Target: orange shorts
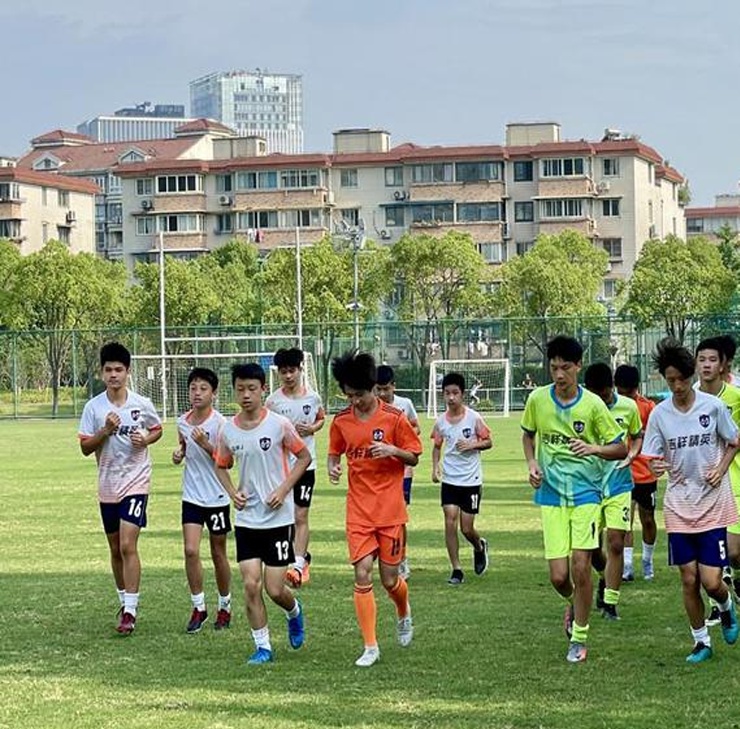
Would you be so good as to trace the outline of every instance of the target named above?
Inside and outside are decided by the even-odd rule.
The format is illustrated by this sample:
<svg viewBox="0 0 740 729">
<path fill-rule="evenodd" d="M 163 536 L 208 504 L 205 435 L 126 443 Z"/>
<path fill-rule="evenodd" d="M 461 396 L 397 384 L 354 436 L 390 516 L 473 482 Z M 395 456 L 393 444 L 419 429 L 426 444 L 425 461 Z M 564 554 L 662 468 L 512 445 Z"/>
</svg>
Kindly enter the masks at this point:
<svg viewBox="0 0 740 729">
<path fill-rule="evenodd" d="M 350 561 L 353 565 L 363 558 L 371 554 L 378 557 L 380 561 L 392 565 L 399 564 L 405 556 L 405 545 L 403 524 L 381 527 L 354 525 L 347 525 L 346 532 Z"/>
</svg>

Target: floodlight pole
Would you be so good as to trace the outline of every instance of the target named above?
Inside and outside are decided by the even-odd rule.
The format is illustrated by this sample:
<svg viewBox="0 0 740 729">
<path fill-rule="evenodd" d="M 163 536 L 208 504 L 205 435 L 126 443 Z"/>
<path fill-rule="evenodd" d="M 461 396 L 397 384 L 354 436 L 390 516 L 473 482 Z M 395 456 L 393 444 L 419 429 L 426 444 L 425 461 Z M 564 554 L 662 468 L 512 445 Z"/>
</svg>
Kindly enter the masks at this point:
<svg viewBox="0 0 740 729">
<path fill-rule="evenodd" d="M 162 411 L 162 420 L 166 422 L 167 410 L 167 399 L 168 395 L 167 388 L 166 355 L 166 344 L 165 275 L 164 240 L 163 231 L 159 232 L 159 247 L 158 251 L 159 271 L 159 307 L 160 329 L 160 349 L 161 361 L 160 365 L 161 373 Z"/>
<path fill-rule="evenodd" d="M 359 281 L 358 260 L 360 241 L 360 233 L 356 231 L 352 234 L 353 254 L 353 311 L 354 333 L 354 347 L 357 351 L 360 345 L 359 322 L 359 303 L 358 299 L 359 291 Z"/>
<path fill-rule="evenodd" d="M 302 352 L 303 348 L 303 315 L 302 292 L 301 248 L 299 227 L 296 227 L 295 232 L 296 260 L 296 278 L 297 332 L 298 347 Z"/>
</svg>

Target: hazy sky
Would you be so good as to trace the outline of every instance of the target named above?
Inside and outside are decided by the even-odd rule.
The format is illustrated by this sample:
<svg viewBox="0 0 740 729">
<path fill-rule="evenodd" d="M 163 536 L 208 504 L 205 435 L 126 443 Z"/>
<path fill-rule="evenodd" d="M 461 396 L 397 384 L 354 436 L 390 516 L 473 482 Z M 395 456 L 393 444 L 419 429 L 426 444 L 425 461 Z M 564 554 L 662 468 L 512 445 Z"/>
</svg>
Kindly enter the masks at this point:
<svg viewBox="0 0 740 729">
<path fill-rule="evenodd" d="M 21 154 L 33 136 L 58 127 L 69 129 L 88 118 L 143 101 L 189 104 L 188 81 L 211 71 L 257 68 L 304 74 L 305 150 L 330 150 L 332 130 L 356 125 L 389 129 L 394 145 L 408 140 L 421 144 L 503 143 L 505 123 L 514 121 L 559 120 L 565 139 L 599 139 L 607 126 L 638 134 L 690 179 L 694 204 L 711 204 L 715 193 L 740 191 L 737 85 L 740 74 L 740 2 L 700 3 L 693 0 L 254 0 L 181 1 L 135 0 L 111 3 L 98 0 L 0 2 L 5 91 L 0 104 L 0 154 Z"/>
</svg>

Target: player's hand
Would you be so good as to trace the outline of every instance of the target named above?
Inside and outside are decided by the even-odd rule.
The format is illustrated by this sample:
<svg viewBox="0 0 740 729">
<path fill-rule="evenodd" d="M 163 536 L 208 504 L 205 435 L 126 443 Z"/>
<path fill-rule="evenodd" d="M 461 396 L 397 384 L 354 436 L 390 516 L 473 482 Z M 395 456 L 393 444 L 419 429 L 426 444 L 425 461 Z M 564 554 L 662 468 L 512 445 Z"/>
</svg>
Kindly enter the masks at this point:
<svg viewBox="0 0 740 729">
<path fill-rule="evenodd" d="M 147 434 L 146 430 L 141 429 L 137 429 L 130 437 L 131 442 L 134 446 L 138 448 L 142 448 L 147 447 L 148 443 L 147 438 Z"/>
<path fill-rule="evenodd" d="M 208 434 L 203 430 L 199 427 L 195 426 L 191 434 L 193 441 L 198 445 L 204 450 L 208 451 L 209 441 Z"/>
<path fill-rule="evenodd" d="M 301 422 L 295 424 L 296 431 L 299 435 L 304 437 L 313 435 L 313 430 L 311 425 L 306 423 L 299 423 Z"/>
<path fill-rule="evenodd" d="M 232 497 L 232 501 L 234 505 L 237 510 L 242 510 L 246 505 L 247 499 L 245 494 L 240 491 L 235 491 Z"/>
<path fill-rule="evenodd" d="M 381 442 L 371 444 L 368 450 L 372 458 L 377 459 L 377 458 L 392 457 L 396 455 L 396 449 L 393 445 Z"/>
<path fill-rule="evenodd" d="M 667 473 L 670 469 L 670 465 L 663 459 L 655 458 L 657 459 L 651 459 L 648 464 L 650 471 L 658 478 Z"/>
<path fill-rule="evenodd" d="M 705 479 L 708 484 L 713 488 L 717 488 L 721 484 L 723 475 L 717 468 L 713 468 L 708 471 L 705 475 Z"/>
<path fill-rule="evenodd" d="M 579 439 L 571 439 L 569 445 L 572 452 L 579 457 L 585 457 L 598 454 L 598 447 L 592 444 L 587 443 Z"/>
<path fill-rule="evenodd" d="M 628 456 L 623 460 L 619 462 L 616 466 L 616 470 L 621 470 L 631 466 L 634 460 L 635 456 L 628 454 Z"/>
<path fill-rule="evenodd" d="M 341 464 L 337 464 L 328 470 L 328 474 L 330 482 L 334 484 L 338 484 L 342 473 L 342 469 Z"/>
<path fill-rule="evenodd" d="M 181 447 L 173 451 L 172 456 L 172 460 L 173 464 L 178 465 L 182 462 L 185 456 L 184 450 Z"/>
<path fill-rule="evenodd" d="M 432 482 L 435 483 L 440 483 L 441 479 L 440 478 L 440 473 L 439 468 L 434 468 L 432 472 Z"/>
<path fill-rule="evenodd" d="M 529 463 L 529 482 L 531 486 L 535 489 L 537 489 L 541 486 L 543 478 L 543 474 L 537 462 L 534 461 Z"/>
<path fill-rule="evenodd" d="M 282 506 L 286 495 L 283 490 L 279 488 L 270 493 L 266 499 L 266 503 L 271 509 L 276 510 Z"/>
<path fill-rule="evenodd" d="M 106 416 L 104 427 L 106 434 L 110 436 L 114 434 L 120 425 L 121 421 L 120 417 L 117 413 L 113 412 L 109 412 Z"/>
<path fill-rule="evenodd" d="M 462 453 L 466 452 L 475 451 L 477 444 L 477 439 L 461 439 L 456 442 L 455 446 L 457 451 Z"/>
</svg>

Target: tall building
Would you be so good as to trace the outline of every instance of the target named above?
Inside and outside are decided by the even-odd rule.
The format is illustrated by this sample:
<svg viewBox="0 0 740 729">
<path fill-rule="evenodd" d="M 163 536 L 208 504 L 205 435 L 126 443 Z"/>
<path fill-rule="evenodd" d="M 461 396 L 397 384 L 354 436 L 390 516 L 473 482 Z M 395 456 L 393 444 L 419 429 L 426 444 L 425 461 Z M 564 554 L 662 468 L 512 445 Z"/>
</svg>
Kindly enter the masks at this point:
<svg viewBox="0 0 740 729">
<path fill-rule="evenodd" d="M 98 116 L 77 126 L 77 132 L 88 137 L 97 142 L 120 142 L 170 138 L 174 136 L 175 129 L 192 120 L 185 118 L 185 106 L 170 104 L 166 105 L 158 104 L 152 106 L 148 101 L 133 107 L 119 109 L 111 115 Z"/>
<path fill-rule="evenodd" d="M 215 72 L 190 82 L 191 115 L 196 118 L 208 118 L 217 120 L 236 130 L 240 136 L 260 136 L 265 139 L 269 153 L 297 154 L 303 152 L 303 105 L 302 76 L 293 74 L 273 74 L 265 70 L 258 69 L 251 71 Z"/>
<path fill-rule="evenodd" d="M 722 194 L 715 196 L 715 205 L 711 207 L 690 207 L 686 209 L 687 235 L 693 237 L 701 235 L 717 240 L 717 235 L 720 230 L 729 228 L 733 232 L 740 233 L 740 195 L 734 194 Z"/>
</svg>

